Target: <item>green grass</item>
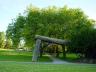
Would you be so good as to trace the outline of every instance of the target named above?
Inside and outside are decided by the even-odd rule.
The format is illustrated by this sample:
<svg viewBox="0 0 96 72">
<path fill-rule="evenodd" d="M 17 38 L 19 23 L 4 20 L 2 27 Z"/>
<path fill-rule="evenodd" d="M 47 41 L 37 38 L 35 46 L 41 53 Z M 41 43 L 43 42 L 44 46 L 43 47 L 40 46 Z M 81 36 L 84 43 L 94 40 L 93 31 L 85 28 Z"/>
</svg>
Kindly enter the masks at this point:
<svg viewBox="0 0 96 72">
<path fill-rule="evenodd" d="M 0 61 L 12 61 L 25 62 L 32 62 L 32 52 L 20 51 L 13 50 L 9 49 L 8 50 L 6 49 L 0 49 Z M 40 60 L 37 61 L 42 62 L 51 62 L 52 61 L 49 57 L 45 56 L 42 57 L 38 59 Z"/>
<path fill-rule="evenodd" d="M 88 64 L 37 64 L 29 62 L 30 63 L 26 62 L 28 63 L 24 62 L 0 62 L 0 72 L 96 72 L 96 65 Z"/>
<path fill-rule="evenodd" d="M 9 50 L 0 50 L 0 61 L 29 61 L 27 62 L 32 61 L 32 52 L 21 52 L 23 51 L 19 52 L 21 51 Z"/>
<path fill-rule="evenodd" d="M 43 55 L 40 59 L 39 57 L 39 62 L 52 62 L 52 61 L 47 55 Z"/>
<path fill-rule="evenodd" d="M 65 59 L 63 58 L 63 54 L 61 53 L 59 57 L 61 60 L 66 60 L 66 61 L 73 62 L 74 62 L 80 58 L 78 55 L 72 53 L 68 53 L 66 54 L 66 58 Z"/>
<path fill-rule="evenodd" d="M 96 65 L 94 64 L 53 64 L 49 63 L 51 64 L 47 64 L 39 63 L 40 64 L 32 62 L 31 63 L 32 53 L 33 52 L 21 52 L 23 51 L 19 52 L 14 50 L 0 50 L 0 72 L 96 72 Z M 45 62 L 43 61 L 47 62 L 45 61 L 50 61 L 50 60 L 46 55 L 39 59 L 40 62 Z M 67 57 L 72 58 L 70 57 L 74 58 L 72 57 L 76 58 L 75 57 L 74 53 L 72 56 L 72 54 L 67 56 Z"/>
</svg>

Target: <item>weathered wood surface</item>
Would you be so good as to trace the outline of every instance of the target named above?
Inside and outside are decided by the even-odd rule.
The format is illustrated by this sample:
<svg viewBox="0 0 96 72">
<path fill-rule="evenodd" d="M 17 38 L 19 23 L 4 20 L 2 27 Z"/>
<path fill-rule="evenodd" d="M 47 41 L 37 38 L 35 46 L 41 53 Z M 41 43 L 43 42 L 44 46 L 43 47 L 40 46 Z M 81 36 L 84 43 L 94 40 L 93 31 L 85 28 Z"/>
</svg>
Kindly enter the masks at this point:
<svg viewBox="0 0 96 72">
<path fill-rule="evenodd" d="M 37 61 L 40 54 L 41 41 L 43 41 L 55 44 L 59 44 L 63 45 L 63 53 L 64 59 L 66 57 L 65 46 L 66 45 L 70 43 L 70 41 L 69 40 L 65 40 L 59 39 L 51 38 L 44 36 L 36 35 L 35 39 L 36 37 L 36 43 L 33 53 L 32 61 Z M 57 56 L 59 55 L 58 53 Z M 41 53 L 41 55 L 42 55 L 42 54 Z"/>
<path fill-rule="evenodd" d="M 44 36 L 36 35 L 36 37 L 34 38 L 39 39 L 43 41 L 53 43 L 65 45 L 69 44 L 71 42 L 69 40 L 65 40 L 52 38 Z"/>
<path fill-rule="evenodd" d="M 40 49 L 41 41 L 42 40 L 38 39 L 37 38 L 36 43 L 33 53 L 32 61 L 37 61 L 40 54 Z"/>
</svg>

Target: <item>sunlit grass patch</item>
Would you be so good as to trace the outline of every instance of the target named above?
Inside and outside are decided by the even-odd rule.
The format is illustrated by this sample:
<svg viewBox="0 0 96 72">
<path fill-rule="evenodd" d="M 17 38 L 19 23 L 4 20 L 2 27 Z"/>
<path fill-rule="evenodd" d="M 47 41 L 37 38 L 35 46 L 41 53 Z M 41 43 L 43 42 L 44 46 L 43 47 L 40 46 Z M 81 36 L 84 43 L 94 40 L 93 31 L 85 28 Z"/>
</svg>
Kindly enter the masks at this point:
<svg viewBox="0 0 96 72">
<path fill-rule="evenodd" d="M 25 62 L 23 61 L 28 62 L 32 62 L 32 52 L 24 51 L 20 51 L 9 49 L 1 49 L 0 52 L 0 61 L 16 61 Z M 44 55 L 42 56 L 44 57 L 40 57 L 38 60 L 38 62 L 51 62 L 52 61 L 48 56 Z"/>
<path fill-rule="evenodd" d="M 0 61 L 30 61 L 31 63 L 32 59 L 32 52 L 22 51 L 18 51 L 10 49 L 0 49 Z"/>
<path fill-rule="evenodd" d="M 33 63 L 19 62 L 0 62 L 0 72 L 96 72 L 96 65 L 90 64 L 37 64 Z"/>
</svg>

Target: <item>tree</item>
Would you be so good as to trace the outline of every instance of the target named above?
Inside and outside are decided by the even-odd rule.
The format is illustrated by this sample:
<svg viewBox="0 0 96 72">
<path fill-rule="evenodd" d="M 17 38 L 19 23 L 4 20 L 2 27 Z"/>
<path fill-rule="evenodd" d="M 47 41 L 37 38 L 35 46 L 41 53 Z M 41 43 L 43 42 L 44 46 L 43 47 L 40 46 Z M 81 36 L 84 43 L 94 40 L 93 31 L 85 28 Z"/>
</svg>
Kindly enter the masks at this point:
<svg viewBox="0 0 96 72">
<path fill-rule="evenodd" d="M 7 49 L 11 49 L 12 47 L 12 40 L 10 39 L 6 39 L 4 48 Z"/>
<path fill-rule="evenodd" d="M 53 6 L 53 7 L 44 8 L 40 9 L 36 7 L 30 6 L 29 6 L 26 11 L 26 14 L 24 15 L 20 15 L 14 20 L 12 22 L 8 27 L 7 31 L 6 33 L 8 37 L 9 35 L 12 40 L 14 46 L 15 45 L 16 49 L 18 47 L 18 43 L 20 43 L 20 39 L 23 38 L 25 42 L 25 45 L 28 47 L 32 47 L 34 45 L 35 37 L 36 34 L 42 35 L 50 37 L 58 38 L 63 39 L 72 39 L 73 37 L 74 36 L 79 34 L 79 30 L 80 31 L 92 28 L 93 24 L 84 13 L 81 9 L 77 8 L 78 9 L 73 8 L 69 8 L 66 6 L 65 6 L 61 8 L 57 8 Z"/>
<path fill-rule="evenodd" d="M 5 42 L 5 36 L 4 32 L 0 32 L 0 48 L 4 48 Z"/>
<path fill-rule="evenodd" d="M 86 57 L 84 58 L 89 58 L 94 59 L 95 58 L 96 60 L 96 29 L 84 29 L 81 31 L 79 31 L 79 33 L 72 36 L 72 40 L 71 38 L 72 43 L 71 48 L 73 50 L 70 50 L 76 53 L 80 53 L 84 55 Z"/>
<path fill-rule="evenodd" d="M 18 48 L 18 47 L 21 37 L 23 37 L 23 34 L 25 33 L 23 33 L 25 21 L 25 17 L 20 14 L 19 15 L 16 19 L 14 19 L 13 18 L 12 23 L 10 23 L 6 32 L 6 35 L 9 40 L 11 38 L 12 39 L 13 47 L 14 48 Z"/>
</svg>

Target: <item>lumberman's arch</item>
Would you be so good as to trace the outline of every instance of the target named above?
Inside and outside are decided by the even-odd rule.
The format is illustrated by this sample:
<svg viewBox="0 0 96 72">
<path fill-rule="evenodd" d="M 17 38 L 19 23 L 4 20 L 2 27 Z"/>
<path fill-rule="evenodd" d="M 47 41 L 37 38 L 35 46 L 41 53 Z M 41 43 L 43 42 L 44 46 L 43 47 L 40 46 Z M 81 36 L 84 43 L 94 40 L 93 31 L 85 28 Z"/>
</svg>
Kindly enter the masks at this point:
<svg viewBox="0 0 96 72">
<path fill-rule="evenodd" d="M 42 41 L 46 42 L 51 43 L 62 45 L 63 50 L 62 48 L 63 52 L 63 56 L 65 57 L 66 56 L 65 47 L 67 45 L 71 42 L 68 40 L 57 39 L 44 36 L 36 35 L 35 38 L 36 38 L 36 42 L 35 47 L 33 53 L 32 61 L 37 61 L 38 58 L 40 54 L 40 50 L 42 42 Z"/>
</svg>

